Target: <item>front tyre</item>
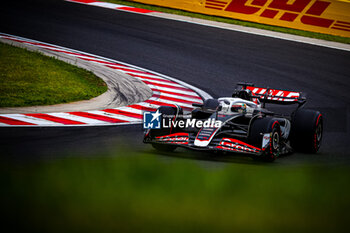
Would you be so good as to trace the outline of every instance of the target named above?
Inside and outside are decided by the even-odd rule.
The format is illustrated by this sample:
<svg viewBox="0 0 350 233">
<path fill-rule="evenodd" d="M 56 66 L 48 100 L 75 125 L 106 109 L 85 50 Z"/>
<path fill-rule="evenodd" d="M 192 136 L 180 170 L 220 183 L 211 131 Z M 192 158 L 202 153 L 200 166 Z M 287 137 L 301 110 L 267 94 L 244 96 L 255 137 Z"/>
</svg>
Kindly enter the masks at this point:
<svg viewBox="0 0 350 233">
<path fill-rule="evenodd" d="M 280 151 L 280 146 L 282 142 L 280 125 L 277 119 L 268 117 L 266 118 L 260 118 L 253 121 L 250 127 L 249 140 L 251 144 L 263 149 L 263 153 L 261 156 L 253 157 L 254 159 L 259 160 L 270 162 L 274 161 L 279 155 Z M 262 139 L 267 133 L 270 137 Z M 263 144 L 264 140 L 266 143 L 266 145 Z"/>
<path fill-rule="evenodd" d="M 323 119 L 322 114 L 318 111 L 307 109 L 298 109 L 295 113 L 292 119 L 292 124 L 290 138 L 291 144 L 293 148 L 297 151 L 309 153 L 315 153 L 319 150 L 321 143 L 323 135 Z"/>
<path fill-rule="evenodd" d="M 175 107 L 169 106 L 162 106 L 158 108 L 159 112 L 163 115 L 162 116 L 166 115 L 169 116 L 175 115 L 174 116 L 182 115 L 183 113 L 183 112 L 182 108 L 174 106 Z M 167 135 L 173 133 L 178 129 L 174 128 L 163 128 L 162 124 L 160 129 L 150 129 L 148 137 L 154 138 L 158 136 L 162 136 Z M 175 118 L 172 120 L 176 120 Z"/>
<path fill-rule="evenodd" d="M 278 156 L 280 151 L 281 135 L 281 131 L 279 125 L 280 124 L 275 124 L 275 125 L 270 135 L 270 140 L 269 144 L 265 150 L 265 151 L 263 158 L 262 156 L 263 160 L 270 162 L 274 161 Z"/>
</svg>

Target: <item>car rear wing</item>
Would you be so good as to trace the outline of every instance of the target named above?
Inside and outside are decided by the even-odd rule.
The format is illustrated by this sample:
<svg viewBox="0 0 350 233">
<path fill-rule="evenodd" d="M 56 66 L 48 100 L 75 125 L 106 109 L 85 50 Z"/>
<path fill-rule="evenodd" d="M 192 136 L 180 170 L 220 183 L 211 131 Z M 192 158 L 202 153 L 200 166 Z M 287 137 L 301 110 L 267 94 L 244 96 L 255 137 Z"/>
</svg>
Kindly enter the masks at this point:
<svg viewBox="0 0 350 233">
<path fill-rule="evenodd" d="M 300 92 L 282 90 L 267 88 L 255 87 L 254 84 L 250 83 L 238 83 L 238 85 L 243 87 L 243 89 L 247 89 L 251 91 L 252 93 L 252 98 L 257 98 L 263 103 L 287 104 L 297 104 L 301 105 L 305 103 L 306 102 L 306 98 L 302 96 L 302 93 Z"/>
</svg>

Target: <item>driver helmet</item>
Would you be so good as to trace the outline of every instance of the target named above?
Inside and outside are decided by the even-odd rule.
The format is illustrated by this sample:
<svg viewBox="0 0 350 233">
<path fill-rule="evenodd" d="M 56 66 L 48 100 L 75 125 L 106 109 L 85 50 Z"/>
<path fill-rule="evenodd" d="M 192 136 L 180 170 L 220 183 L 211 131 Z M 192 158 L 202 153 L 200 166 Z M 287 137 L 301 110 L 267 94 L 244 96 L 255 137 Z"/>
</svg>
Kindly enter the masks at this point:
<svg viewBox="0 0 350 233">
<path fill-rule="evenodd" d="M 246 114 L 247 110 L 247 104 L 243 103 L 235 103 L 235 104 L 231 106 L 231 111 L 233 112 L 237 112 L 241 114 Z"/>
</svg>

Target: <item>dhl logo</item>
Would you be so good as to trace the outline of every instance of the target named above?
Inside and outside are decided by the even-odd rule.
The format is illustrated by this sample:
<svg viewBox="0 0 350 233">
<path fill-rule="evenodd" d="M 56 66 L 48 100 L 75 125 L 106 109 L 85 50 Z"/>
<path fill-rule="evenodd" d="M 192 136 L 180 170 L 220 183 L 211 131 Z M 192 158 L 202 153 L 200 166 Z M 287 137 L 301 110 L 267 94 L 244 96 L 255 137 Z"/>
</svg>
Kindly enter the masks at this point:
<svg viewBox="0 0 350 233">
<path fill-rule="evenodd" d="M 229 1 L 221 0 L 205 0 L 205 8 L 249 15 L 257 15 L 264 18 L 275 19 L 287 22 L 293 22 L 298 18 L 301 23 L 305 25 L 338 30 L 350 32 L 350 22 L 340 21 L 338 20 L 321 17 L 322 15 L 333 2 L 316 0 L 233 0 Z"/>
</svg>

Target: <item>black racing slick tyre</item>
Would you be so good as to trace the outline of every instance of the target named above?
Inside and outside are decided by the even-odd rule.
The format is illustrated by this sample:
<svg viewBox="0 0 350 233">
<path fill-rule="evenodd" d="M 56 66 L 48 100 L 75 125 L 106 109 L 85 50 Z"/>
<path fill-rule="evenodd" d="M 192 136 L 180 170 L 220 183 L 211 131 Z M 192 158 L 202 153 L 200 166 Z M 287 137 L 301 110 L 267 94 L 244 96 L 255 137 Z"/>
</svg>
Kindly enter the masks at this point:
<svg viewBox="0 0 350 233">
<path fill-rule="evenodd" d="M 280 150 L 281 138 L 281 132 L 280 125 L 277 119 L 268 117 L 266 118 L 260 118 L 253 121 L 250 127 L 249 138 L 249 142 L 253 145 L 262 148 L 264 134 L 269 134 L 269 141 L 265 148 L 263 148 L 263 154 L 260 156 L 253 157 L 254 159 L 259 160 L 270 162 L 274 161 L 279 155 Z"/>
<path fill-rule="evenodd" d="M 175 133 L 177 129 L 172 127 L 167 128 L 163 128 L 163 127 L 162 123 L 160 129 L 150 129 L 148 133 L 144 136 L 144 142 L 150 140 L 154 140 L 156 137 L 168 135 L 172 133 Z M 174 106 L 175 107 L 169 106 L 162 106 L 158 108 L 159 113 L 161 113 L 163 118 L 166 116 L 170 116 L 172 121 L 176 120 L 178 116 L 183 114 L 183 112 L 182 108 Z M 177 146 L 173 145 L 158 143 L 152 143 L 153 148 L 154 148 L 159 151 L 166 152 L 170 152 L 175 150 Z"/>
<path fill-rule="evenodd" d="M 216 99 L 208 99 L 204 101 L 202 108 L 198 108 L 193 110 L 191 114 L 192 114 L 192 118 L 197 119 L 206 119 L 212 115 L 212 111 L 215 111 L 219 106 L 219 101 Z M 210 111 L 208 113 L 208 110 L 212 110 Z"/>
<path fill-rule="evenodd" d="M 307 109 L 299 109 L 293 114 L 292 121 L 290 137 L 291 146 L 292 146 L 294 150 L 301 152 L 310 153 L 316 153 L 319 149 L 321 144 L 323 133 L 323 119 L 322 114 L 318 111 Z"/>
<path fill-rule="evenodd" d="M 163 115 L 161 116 L 170 116 L 174 115 L 175 116 L 184 114 L 182 108 L 173 107 L 169 106 L 162 106 L 158 108 L 159 112 Z M 162 125 L 160 129 L 151 129 L 150 131 L 150 135 L 148 136 L 154 137 L 167 135 L 171 133 L 174 133 L 172 132 L 176 130 L 172 128 L 163 128 Z"/>
</svg>

